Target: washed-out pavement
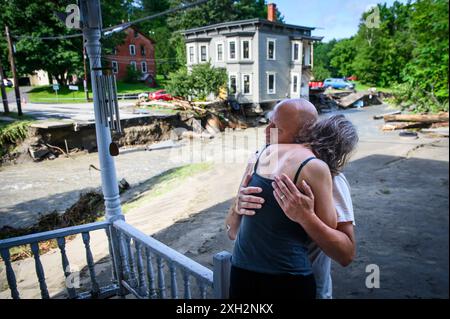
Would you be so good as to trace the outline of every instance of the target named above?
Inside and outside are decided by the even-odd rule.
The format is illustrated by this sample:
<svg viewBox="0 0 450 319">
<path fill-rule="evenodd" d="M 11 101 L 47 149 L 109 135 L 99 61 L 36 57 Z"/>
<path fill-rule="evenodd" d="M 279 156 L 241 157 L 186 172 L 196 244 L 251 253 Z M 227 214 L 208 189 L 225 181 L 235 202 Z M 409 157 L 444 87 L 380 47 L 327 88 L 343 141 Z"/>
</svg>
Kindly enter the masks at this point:
<svg viewBox="0 0 450 319">
<path fill-rule="evenodd" d="M 418 139 L 401 137 L 395 132 L 383 132 L 379 129 L 383 122 L 372 120 L 373 115 L 389 111 L 386 106 L 374 106 L 365 108 L 340 111 L 356 124 L 360 137 L 359 147 L 345 171 L 351 186 L 356 218 L 357 255 L 353 263 L 345 268 L 333 263 L 334 296 L 338 298 L 448 298 L 448 138 L 430 138 L 420 133 Z M 127 213 L 126 220 L 132 225 L 208 267 L 212 268 L 212 255 L 223 250 L 231 251 L 233 243 L 227 239 L 224 230 L 224 218 L 240 181 L 245 165 L 244 160 L 237 163 L 215 163 L 212 170 L 197 174 L 181 182 L 172 189 L 150 202 Z M 2 222 L 24 219 L 30 223 L 36 216 L 24 201 L 28 201 L 30 206 L 41 205 L 42 209 L 65 209 L 62 203 L 76 200 L 80 190 L 99 186 L 99 172 L 87 169 L 90 163 L 97 165 L 96 154 L 89 154 L 73 159 L 59 159 L 52 162 L 6 167 L 0 171 L 0 179 L 9 178 L 8 185 L 33 185 L 26 189 L 2 189 L 0 193 L 1 209 Z M 130 152 L 116 158 L 118 177 L 124 177 L 134 185 L 179 164 L 169 160 L 175 150 L 168 149 L 149 152 L 142 151 Z M 64 279 L 59 251 L 55 250 L 41 256 L 51 295 L 62 292 Z M 23 297 L 38 298 L 39 294 L 33 259 L 15 262 L 13 267 L 18 271 L 19 290 Z M 211 153 L 232 154 L 237 149 L 222 140 L 235 136 L 233 145 L 244 145 L 246 140 L 244 136 L 259 135 L 251 139 L 263 142 L 262 128 L 233 132 L 206 142 L 211 145 Z M 84 249 L 80 237 L 66 244 L 70 263 L 82 267 L 85 263 Z M 106 236 L 101 232 L 92 233 L 92 250 L 97 261 L 108 254 Z M 379 270 L 380 288 L 367 288 L 366 280 L 374 266 Z M 0 267 L 0 287 L 5 285 L 5 272 Z M 110 271 L 103 262 L 96 267 L 100 271 Z M 0 292 L 0 298 L 9 298 L 8 290 Z M 240 156 L 246 157 L 254 147 L 250 146 Z M 22 213 L 15 216 L 15 208 Z"/>
</svg>

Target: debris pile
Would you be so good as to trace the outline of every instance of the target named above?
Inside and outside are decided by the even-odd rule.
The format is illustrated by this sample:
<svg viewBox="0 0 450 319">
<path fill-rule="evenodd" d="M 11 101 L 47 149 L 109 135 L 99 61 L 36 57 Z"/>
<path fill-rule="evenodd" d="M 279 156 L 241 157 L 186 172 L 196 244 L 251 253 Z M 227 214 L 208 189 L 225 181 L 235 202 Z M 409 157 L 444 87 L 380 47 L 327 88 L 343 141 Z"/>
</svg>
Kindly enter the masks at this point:
<svg viewBox="0 0 450 319">
<path fill-rule="evenodd" d="M 373 88 L 366 91 L 357 92 L 348 90 L 327 90 L 323 92 L 314 93 L 310 95 L 310 100 L 316 107 L 320 111 L 324 111 L 339 108 L 361 107 L 373 105 L 377 105 L 382 104 L 382 99 L 380 93 L 377 93 L 376 89 Z"/>
</svg>

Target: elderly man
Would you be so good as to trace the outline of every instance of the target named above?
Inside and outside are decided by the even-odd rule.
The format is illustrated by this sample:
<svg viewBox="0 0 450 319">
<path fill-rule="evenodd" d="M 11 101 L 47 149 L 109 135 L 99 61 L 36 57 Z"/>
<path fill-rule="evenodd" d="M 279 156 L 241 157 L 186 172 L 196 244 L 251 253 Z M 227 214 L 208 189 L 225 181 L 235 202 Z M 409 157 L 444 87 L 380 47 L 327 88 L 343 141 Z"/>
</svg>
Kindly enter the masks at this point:
<svg viewBox="0 0 450 319">
<path fill-rule="evenodd" d="M 291 216 L 295 215 L 298 222 L 313 241 L 310 246 L 310 257 L 316 284 L 316 297 L 323 299 L 332 297 L 331 269 L 331 261 L 329 256 L 344 266 L 348 265 L 353 259 L 355 252 L 355 242 L 353 229 L 354 221 L 352 204 L 350 195 L 349 186 L 342 173 L 333 176 L 333 187 L 332 191 L 337 219 L 337 227 L 333 228 L 317 216 L 317 205 L 314 209 L 314 195 L 308 185 L 304 184 L 303 191 L 307 194 L 302 194 L 286 174 L 274 178 L 273 189 L 281 195 L 277 200 L 286 215 L 293 220 Z M 318 115 L 314 105 L 303 99 L 282 100 L 274 109 L 269 124 L 266 129 L 266 144 L 294 144 L 300 132 L 306 132 L 305 128 L 314 124 L 318 120 Z M 240 228 L 242 216 L 254 216 L 264 206 L 264 198 L 257 196 L 263 190 L 259 187 L 248 187 L 256 161 L 253 157 L 249 162 L 235 202 L 231 208 L 226 220 L 228 235 L 231 240 L 235 240 Z M 281 199 L 289 192 L 289 201 Z"/>
</svg>

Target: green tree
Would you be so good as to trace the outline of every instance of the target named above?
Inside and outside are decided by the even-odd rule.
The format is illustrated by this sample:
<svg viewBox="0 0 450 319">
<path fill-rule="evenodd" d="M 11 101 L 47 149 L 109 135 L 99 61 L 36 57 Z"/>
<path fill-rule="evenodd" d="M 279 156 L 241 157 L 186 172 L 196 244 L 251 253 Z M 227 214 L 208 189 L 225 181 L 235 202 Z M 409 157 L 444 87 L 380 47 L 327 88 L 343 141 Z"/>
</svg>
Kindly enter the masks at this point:
<svg viewBox="0 0 450 319">
<path fill-rule="evenodd" d="M 66 79 L 66 74 L 72 74 L 81 75 L 83 69 L 82 58 L 82 37 L 77 38 L 60 40 L 44 40 L 24 38 L 14 38 L 16 62 L 19 74 L 29 74 L 36 70 L 42 69 L 46 71 L 51 75 L 55 76 L 60 83 L 64 83 Z M 6 24 L 10 27 L 10 31 L 13 36 L 21 35 L 34 36 L 36 37 L 54 35 L 66 35 L 74 32 L 66 28 L 65 24 L 56 17 L 54 11 L 61 12 L 65 12 L 66 1 L 58 0 L 54 1 L 40 0 L 32 1 L 18 0 L 16 1 L 2 1 L 1 19 L 2 25 Z"/>
<path fill-rule="evenodd" d="M 335 68 L 331 66 L 330 61 L 330 53 L 333 48 L 337 42 L 335 39 L 328 42 L 320 42 L 314 45 L 314 66 L 313 71 L 314 79 L 320 81 L 333 76 L 337 76 L 337 72 Z"/>
<path fill-rule="evenodd" d="M 448 79 L 449 47 L 449 27 L 448 23 L 449 13 L 448 1 L 444 0 L 418 0 L 413 5 L 413 9 L 411 15 L 410 32 L 414 46 L 412 53 L 412 57 L 408 62 L 402 73 L 405 80 L 413 87 L 429 94 L 440 102 L 447 100 L 447 109 L 448 107 Z"/>
<path fill-rule="evenodd" d="M 351 39 L 344 39 L 336 42 L 328 55 L 330 66 L 335 70 L 333 73 L 334 76 L 344 77 L 354 75 L 354 69 L 352 64 L 354 59 L 356 55 L 356 49 L 354 39 L 350 38 Z"/>
<path fill-rule="evenodd" d="M 186 68 L 182 68 L 176 72 L 170 75 L 170 79 L 166 87 L 169 92 L 175 96 L 186 98 L 190 96 L 200 100 L 205 100 L 209 94 L 218 95 L 221 88 L 226 85 L 227 77 L 225 69 L 213 67 L 210 63 L 204 63 L 202 64 L 198 64 L 193 66 L 191 71 L 189 73 Z"/>
</svg>

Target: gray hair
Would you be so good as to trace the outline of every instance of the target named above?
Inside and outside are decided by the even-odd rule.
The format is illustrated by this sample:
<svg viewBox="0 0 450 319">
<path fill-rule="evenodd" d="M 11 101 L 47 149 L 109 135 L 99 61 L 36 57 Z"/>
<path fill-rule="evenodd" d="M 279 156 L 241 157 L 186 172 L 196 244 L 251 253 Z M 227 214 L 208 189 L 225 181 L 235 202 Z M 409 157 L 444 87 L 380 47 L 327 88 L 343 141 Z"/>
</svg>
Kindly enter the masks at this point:
<svg viewBox="0 0 450 319">
<path fill-rule="evenodd" d="M 325 119 L 318 121 L 312 125 L 309 125 L 304 128 L 296 139 L 296 142 L 306 145 L 314 152 L 317 157 L 327 163 L 333 176 L 337 175 L 343 168 L 347 162 L 352 152 L 355 148 L 359 140 L 359 138 L 355 127 L 344 115 L 335 115 Z"/>
</svg>

